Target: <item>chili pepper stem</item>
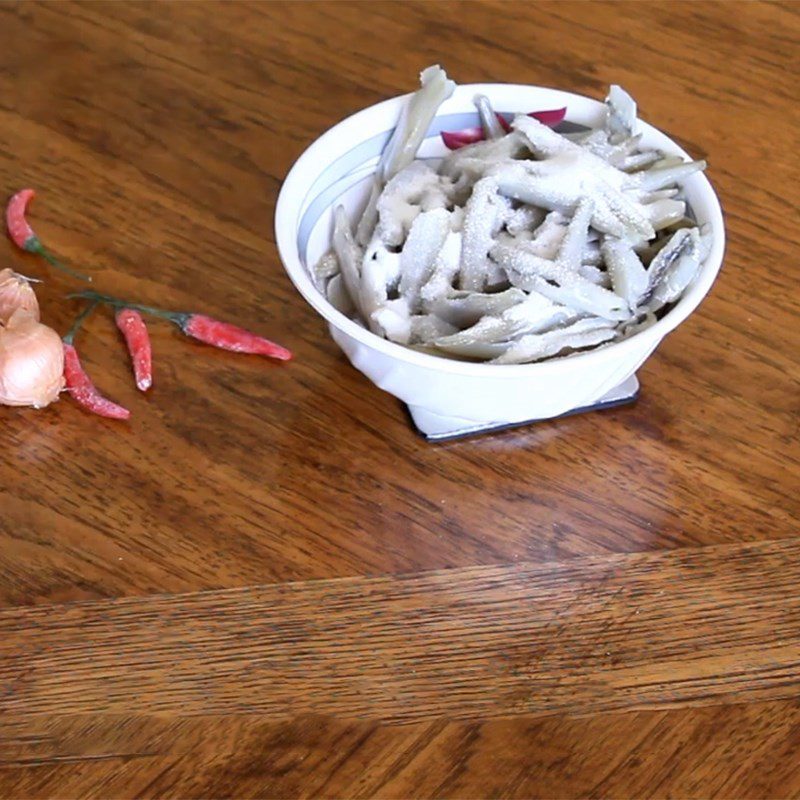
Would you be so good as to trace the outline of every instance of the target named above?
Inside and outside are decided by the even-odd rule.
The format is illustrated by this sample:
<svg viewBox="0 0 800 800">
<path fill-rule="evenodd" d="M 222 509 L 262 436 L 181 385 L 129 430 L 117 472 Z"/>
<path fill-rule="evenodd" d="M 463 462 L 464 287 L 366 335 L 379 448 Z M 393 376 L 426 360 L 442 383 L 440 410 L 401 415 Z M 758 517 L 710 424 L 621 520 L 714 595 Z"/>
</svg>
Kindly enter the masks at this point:
<svg viewBox="0 0 800 800">
<path fill-rule="evenodd" d="M 183 324 L 190 315 L 182 312 L 174 312 L 159 308 L 123 300 L 110 295 L 101 294 L 92 290 L 83 290 L 83 291 L 67 295 L 67 298 L 78 298 L 85 299 L 109 305 L 115 308 L 129 308 L 160 317 L 171 321 L 179 325 Z"/>
<path fill-rule="evenodd" d="M 46 248 L 42 244 L 38 237 L 34 236 L 26 241 L 24 248 L 27 251 L 41 256 L 50 264 L 56 268 L 78 279 L 88 282 L 92 281 L 92 277 L 79 272 L 64 264 L 58 259 Z"/>
<path fill-rule="evenodd" d="M 92 312 L 98 304 L 99 300 L 95 300 L 87 305 L 79 315 L 75 319 L 71 328 L 63 338 L 64 343 L 72 345 L 74 341 L 75 336 L 85 320 Z"/>
</svg>

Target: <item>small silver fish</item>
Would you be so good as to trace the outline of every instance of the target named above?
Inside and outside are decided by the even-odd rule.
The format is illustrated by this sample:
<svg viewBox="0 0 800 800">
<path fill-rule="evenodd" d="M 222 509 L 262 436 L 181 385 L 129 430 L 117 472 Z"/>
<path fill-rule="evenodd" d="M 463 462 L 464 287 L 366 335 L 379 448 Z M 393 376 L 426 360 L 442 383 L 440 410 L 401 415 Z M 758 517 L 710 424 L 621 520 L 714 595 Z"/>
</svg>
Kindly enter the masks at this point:
<svg viewBox="0 0 800 800">
<path fill-rule="evenodd" d="M 643 145 L 633 99 L 618 86 L 610 87 L 602 128 L 564 135 L 523 114 L 515 117 L 510 134 L 503 130 L 486 96 L 473 98 L 487 139 L 449 152 L 440 162 L 413 160 L 431 119 L 454 86 L 441 69 L 432 67 L 422 73 L 420 90 L 412 96 L 382 156 L 355 236 L 342 206 L 334 211 L 333 246 L 310 270 L 314 284 L 336 308 L 384 338 L 425 352 L 501 364 L 529 363 L 604 345 L 646 329 L 689 288 L 710 248 L 711 231 L 697 229 L 682 184 L 705 167 L 705 161 L 685 161 Z"/>
</svg>

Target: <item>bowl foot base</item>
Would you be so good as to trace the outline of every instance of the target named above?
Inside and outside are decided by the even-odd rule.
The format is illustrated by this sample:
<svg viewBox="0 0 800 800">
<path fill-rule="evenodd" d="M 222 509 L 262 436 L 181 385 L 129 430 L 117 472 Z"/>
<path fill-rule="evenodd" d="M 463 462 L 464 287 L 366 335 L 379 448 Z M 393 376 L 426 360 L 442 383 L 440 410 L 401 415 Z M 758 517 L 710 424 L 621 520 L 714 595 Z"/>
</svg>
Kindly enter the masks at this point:
<svg viewBox="0 0 800 800">
<path fill-rule="evenodd" d="M 412 422 L 420 434 L 429 441 L 442 441 L 484 434 L 531 424 L 542 420 L 541 418 L 512 422 L 497 421 L 493 422 L 479 422 L 462 418 L 441 416 L 419 406 L 407 406 Z M 615 407 L 635 402 L 639 394 L 639 382 L 634 374 L 595 402 L 587 406 L 572 409 L 554 418 L 556 419 L 581 413 Z"/>
</svg>

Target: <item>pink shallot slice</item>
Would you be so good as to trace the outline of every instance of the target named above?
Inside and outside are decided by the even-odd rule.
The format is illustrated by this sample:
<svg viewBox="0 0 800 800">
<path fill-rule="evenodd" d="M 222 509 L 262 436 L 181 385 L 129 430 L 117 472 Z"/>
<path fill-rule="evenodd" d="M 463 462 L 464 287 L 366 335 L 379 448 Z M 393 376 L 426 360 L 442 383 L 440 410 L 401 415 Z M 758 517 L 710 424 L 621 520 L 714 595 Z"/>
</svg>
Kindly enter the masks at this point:
<svg viewBox="0 0 800 800">
<path fill-rule="evenodd" d="M 452 151 L 474 143 L 485 140 L 485 134 L 483 128 L 479 126 L 467 128 L 457 131 L 442 131 L 440 135 L 446 147 Z M 558 109 L 530 112 L 528 116 L 533 117 L 543 124 L 553 128 L 565 119 L 567 108 L 563 107 Z M 496 113 L 498 120 L 506 132 L 511 132 L 511 124 L 502 114 Z"/>
</svg>

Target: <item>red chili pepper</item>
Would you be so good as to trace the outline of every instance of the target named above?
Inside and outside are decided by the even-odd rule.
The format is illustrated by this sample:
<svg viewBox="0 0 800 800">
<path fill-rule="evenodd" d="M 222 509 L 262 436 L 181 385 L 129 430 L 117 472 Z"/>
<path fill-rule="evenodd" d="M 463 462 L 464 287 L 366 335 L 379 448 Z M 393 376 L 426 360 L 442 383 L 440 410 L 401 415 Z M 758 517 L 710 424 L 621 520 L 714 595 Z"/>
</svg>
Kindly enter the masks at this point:
<svg viewBox="0 0 800 800">
<path fill-rule="evenodd" d="M 202 342 L 219 348 L 237 352 L 261 355 L 283 360 L 289 360 L 293 357 L 290 351 L 273 342 L 232 324 L 220 321 L 202 314 L 188 314 L 174 320 L 185 334 Z"/>
<path fill-rule="evenodd" d="M 64 376 L 67 390 L 79 404 L 88 410 L 98 415 L 115 419 L 127 419 L 131 416 L 129 410 L 109 400 L 101 395 L 81 365 L 76 349 L 74 345 L 64 342 Z"/>
<path fill-rule="evenodd" d="M 133 309 L 168 319 L 179 326 L 183 333 L 204 343 L 223 349 L 235 352 L 261 355 L 283 360 L 291 360 L 292 354 L 288 349 L 233 324 L 217 320 L 206 315 L 168 311 L 163 309 L 125 301 L 115 297 L 87 290 L 68 296 L 74 298 L 81 298 L 103 303 L 119 309 Z"/>
<path fill-rule="evenodd" d="M 447 148 L 453 150 L 481 141 L 485 140 L 485 133 L 482 127 L 474 127 L 455 131 L 442 131 L 440 135 Z M 564 120 L 567 108 L 566 107 L 559 109 L 531 112 L 527 115 L 534 118 L 543 124 L 553 127 Z M 511 125 L 503 115 L 496 113 L 496 117 L 506 132 L 511 132 Z"/>
<path fill-rule="evenodd" d="M 124 336 L 132 362 L 137 387 L 142 391 L 146 391 L 152 386 L 152 353 L 151 344 L 147 328 L 139 311 L 128 307 L 117 309 L 115 316 L 117 326 Z"/>
<path fill-rule="evenodd" d="M 91 281 L 91 278 L 75 271 L 58 260 L 45 248 L 27 221 L 25 215 L 29 202 L 35 195 L 34 189 L 23 189 L 17 193 L 9 200 L 6 210 L 6 220 L 9 236 L 18 247 L 24 250 L 41 256 L 55 267 L 81 280 Z"/>
<path fill-rule="evenodd" d="M 98 304 L 95 300 L 78 316 L 69 332 L 63 338 L 64 346 L 64 374 L 66 389 L 79 404 L 88 410 L 98 415 L 110 418 L 124 420 L 130 418 L 130 411 L 106 398 L 100 394 L 83 368 L 73 343 L 74 337 L 84 320 Z"/>
<path fill-rule="evenodd" d="M 36 193 L 31 189 L 23 189 L 12 197 L 7 206 L 6 213 L 7 229 L 12 240 L 20 249 L 32 250 L 37 238 L 25 217 L 26 206 Z"/>
</svg>

